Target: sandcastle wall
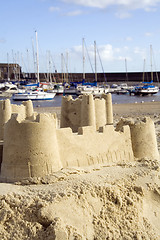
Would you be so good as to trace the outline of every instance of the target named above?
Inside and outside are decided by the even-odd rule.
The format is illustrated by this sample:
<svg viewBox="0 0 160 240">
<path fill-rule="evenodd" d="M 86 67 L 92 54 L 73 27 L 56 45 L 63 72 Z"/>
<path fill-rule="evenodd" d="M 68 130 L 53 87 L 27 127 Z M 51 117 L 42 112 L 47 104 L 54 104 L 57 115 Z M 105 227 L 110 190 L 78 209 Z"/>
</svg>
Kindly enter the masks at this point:
<svg viewBox="0 0 160 240">
<path fill-rule="evenodd" d="M 91 126 L 95 127 L 96 130 L 100 129 L 98 128 L 107 124 L 113 124 L 113 117 L 112 102 L 112 98 L 110 93 L 106 94 L 104 94 L 101 99 L 99 98 L 94 99 L 93 95 L 85 95 L 85 94 L 81 96 L 75 100 L 70 96 L 64 97 L 62 98 L 61 117 L 60 124 L 61 128 L 65 128 L 68 127 L 72 128 L 73 132 L 78 132 L 78 128 L 80 127 L 87 126 Z"/>
<path fill-rule="evenodd" d="M 43 177 L 66 167 L 76 167 L 89 166 L 95 164 L 102 164 L 133 161 L 134 157 L 133 154 L 130 134 L 130 130 L 128 126 L 124 126 L 123 131 L 119 132 L 115 131 L 113 126 L 109 125 L 102 127 L 97 132 L 93 126 L 80 127 L 78 133 L 73 133 L 71 128 L 56 129 L 56 120 L 53 115 L 42 114 L 38 114 L 34 120 L 18 120 L 17 114 L 12 114 L 11 118 L 5 125 L 4 137 L 5 139 L 3 151 L 3 159 L 1 167 L 1 180 L 9 182 L 16 181 L 33 177 Z"/>
<path fill-rule="evenodd" d="M 102 164 L 122 162 L 126 162 L 133 161 L 134 158 L 132 149 L 132 145 L 130 135 L 130 131 L 128 126 L 125 126 L 122 132 L 116 132 L 113 126 L 106 125 L 108 126 L 100 127 L 99 131 L 95 131 L 95 128 L 91 126 L 84 127 L 80 127 L 77 134 L 73 134 L 70 128 L 66 128 L 57 130 L 57 137 L 59 148 L 60 156 L 63 167 L 69 167 L 76 166 L 80 167 L 85 166 L 89 166 L 95 164 Z"/>
</svg>

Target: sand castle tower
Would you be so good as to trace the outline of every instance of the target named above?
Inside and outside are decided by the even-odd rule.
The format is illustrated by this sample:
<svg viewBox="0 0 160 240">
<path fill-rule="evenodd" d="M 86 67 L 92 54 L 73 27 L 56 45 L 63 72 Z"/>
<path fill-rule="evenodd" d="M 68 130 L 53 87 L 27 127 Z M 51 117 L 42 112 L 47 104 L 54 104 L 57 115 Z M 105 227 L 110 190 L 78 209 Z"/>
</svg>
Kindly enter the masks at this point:
<svg viewBox="0 0 160 240">
<path fill-rule="evenodd" d="M 23 104 L 25 107 L 25 112 L 26 118 L 31 118 L 33 115 L 34 110 L 33 109 L 33 105 L 31 100 L 23 102 Z"/>
<path fill-rule="evenodd" d="M 11 117 L 12 112 L 13 113 L 17 113 L 19 114 L 19 118 L 22 119 L 31 118 L 33 115 L 33 105 L 31 100 L 24 102 L 20 105 L 11 104 L 9 99 L 5 99 L 7 100 L 1 100 L 0 103 L 0 140 L 3 140 L 4 130 L 4 126 L 8 121 Z"/>
<path fill-rule="evenodd" d="M 34 121 L 29 120 L 25 120 L 20 122 L 18 120 L 17 114 L 12 114 L 11 118 L 6 124 L 4 134 L 5 139 L 3 151 L 3 159 L 1 167 L 1 179 L 8 182 L 17 181 L 21 179 L 32 177 L 42 177 L 60 169 L 62 166 L 60 160 L 57 141 L 56 134 L 55 120 L 52 115 L 43 114 L 39 114 Z"/>
<path fill-rule="evenodd" d="M 11 118 L 12 111 L 12 107 L 9 99 L 5 100 L 1 100 L 0 103 L 0 140 L 3 140 L 4 132 L 4 126 L 7 121 Z"/>
<path fill-rule="evenodd" d="M 113 123 L 113 114 L 112 101 L 112 97 L 111 93 L 107 93 L 109 94 L 103 94 L 102 97 L 103 98 L 106 100 L 106 124 L 108 125 L 112 125 Z"/>
<path fill-rule="evenodd" d="M 27 118 L 32 118 L 33 116 L 34 111 L 33 110 L 33 106 L 32 101 L 27 101 L 22 103 L 24 104 L 20 105 L 11 104 L 9 99 L 5 99 L 7 100 L 1 100 L 0 103 L 0 167 L 1 165 L 3 154 L 3 149 L 4 131 L 5 125 L 9 120 L 11 118 L 11 114 L 14 113 L 18 113 L 18 115 L 19 119 L 23 120 Z"/>
<path fill-rule="evenodd" d="M 155 129 L 154 123 L 151 118 L 147 117 L 146 117 L 141 121 L 137 121 L 137 122 L 132 119 L 121 119 L 119 123 L 117 125 L 117 130 L 119 130 L 122 126 L 127 125 L 129 125 L 131 133 L 132 149 L 133 147 L 134 156 L 137 158 L 141 159 L 147 157 L 145 158 L 154 159 L 159 159 L 159 154 L 157 144 Z"/>
<path fill-rule="evenodd" d="M 70 127 L 74 133 L 75 132 L 76 132 L 81 123 L 81 98 L 73 99 L 72 96 L 69 95 L 69 96 L 62 97 L 61 112 L 60 126 L 61 128 Z"/>
<path fill-rule="evenodd" d="M 90 126 L 94 127 L 97 131 L 101 126 L 113 124 L 113 118 L 112 101 L 112 97 L 110 93 L 108 94 L 104 94 L 103 93 L 102 98 L 94 98 L 92 94 L 88 95 L 89 94 L 85 94 L 81 96 L 74 100 L 71 96 L 65 97 L 62 98 L 61 117 L 61 122 L 60 124 L 61 128 L 69 127 L 71 128 L 73 132 L 78 132 L 78 128 L 81 127 L 86 126 Z"/>
<path fill-rule="evenodd" d="M 95 106 L 94 102 L 93 95 L 85 95 L 85 93 L 82 97 L 81 106 L 81 122 L 80 126 L 94 126 L 95 128 Z"/>
</svg>

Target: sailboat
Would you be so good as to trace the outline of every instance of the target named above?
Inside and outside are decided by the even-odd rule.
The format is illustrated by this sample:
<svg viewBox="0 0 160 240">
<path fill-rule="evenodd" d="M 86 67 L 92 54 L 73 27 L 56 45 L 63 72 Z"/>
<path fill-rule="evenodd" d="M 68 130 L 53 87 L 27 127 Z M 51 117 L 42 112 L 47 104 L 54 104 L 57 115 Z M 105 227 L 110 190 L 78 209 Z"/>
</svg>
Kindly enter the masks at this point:
<svg viewBox="0 0 160 240">
<path fill-rule="evenodd" d="M 105 89 L 103 86 L 97 86 L 97 55 L 96 57 L 97 53 L 96 41 L 94 41 L 94 53 L 95 69 L 95 81 L 92 83 L 86 83 L 85 80 L 84 63 L 85 63 L 84 48 L 84 37 L 83 39 L 83 43 L 82 47 L 83 55 L 83 78 L 82 85 L 79 85 L 77 88 L 77 95 L 87 94 L 91 94 L 98 97 L 99 96 L 100 96 L 104 93 L 108 93 L 109 91 L 110 90 L 106 87 Z"/>
<path fill-rule="evenodd" d="M 12 98 L 14 101 L 18 101 L 35 100 L 51 100 L 55 97 L 56 93 L 45 92 L 42 88 L 38 87 L 40 86 L 39 71 L 39 63 L 38 48 L 37 31 L 36 32 L 36 38 L 37 54 L 37 79 L 36 83 L 37 87 L 36 88 L 27 90 L 23 93 L 17 93 L 13 94 Z"/>
<path fill-rule="evenodd" d="M 116 90 L 114 91 L 118 94 L 127 94 L 129 91 L 129 87 L 127 83 L 128 83 L 128 77 L 127 64 L 127 60 L 125 57 L 125 63 L 126 77 L 126 83 L 122 83 L 119 85 L 118 85 Z"/>
<path fill-rule="evenodd" d="M 131 93 L 135 95 L 142 95 L 140 96 L 150 95 L 157 94 L 159 91 L 159 87 L 154 85 L 153 82 L 153 78 L 152 63 L 152 45 L 150 45 L 150 49 L 151 61 L 151 81 L 149 82 L 144 82 L 144 70 L 143 73 L 143 84 L 139 86 L 135 87 L 134 91 L 133 89 Z"/>
</svg>

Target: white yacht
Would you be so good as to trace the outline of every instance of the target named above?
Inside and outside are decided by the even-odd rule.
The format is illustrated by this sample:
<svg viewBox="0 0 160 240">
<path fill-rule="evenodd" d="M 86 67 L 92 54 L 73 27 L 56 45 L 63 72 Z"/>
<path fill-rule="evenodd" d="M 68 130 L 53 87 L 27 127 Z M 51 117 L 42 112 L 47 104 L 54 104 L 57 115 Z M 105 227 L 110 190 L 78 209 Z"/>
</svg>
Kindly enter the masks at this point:
<svg viewBox="0 0 160 240">
<path fill-rule="evenodd" d="M 51 93 L 43 91 L 43 89 L 37 89 L 33 90 L 30 90 L 26 91 L 23 93 L 17 93 L 13 94 L 12 99 L 15 101 L 20 101 L 35 100 L 51 100 L 55 97 L 56 93 Z"/>
<path fill-rule="evenodd" d="M 78 95 L 89 94 L 93 94 L 95 96 L 99 96 L 101 95 L 109 92 L 109 88 L 101 86 L 96 86 L 84 85 L 80 85 L 82 86 L 79 86 L 78 85 L 77 90 L 76 94 Z"/>
</svg>

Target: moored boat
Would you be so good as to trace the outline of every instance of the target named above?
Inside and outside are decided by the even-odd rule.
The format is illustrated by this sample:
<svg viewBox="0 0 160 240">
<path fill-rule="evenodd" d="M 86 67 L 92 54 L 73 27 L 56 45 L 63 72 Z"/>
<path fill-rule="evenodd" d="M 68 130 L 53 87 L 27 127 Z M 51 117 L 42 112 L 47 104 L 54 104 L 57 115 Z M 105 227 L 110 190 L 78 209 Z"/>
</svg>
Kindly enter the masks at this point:
<svg viewBox="0 0 160 240">
<path fill-rule="evenodd" d="M 52 93 L 46 92 L 40 89 L 36 89 L 38 90 L 29 90 L 24 93 L 17 93 L 13 94 L 12 99 L 15 101 L 20 101 L 35 100 L 51 100 L 55 97 L 56 93 Z"/>
<path fill-rule="evenodd" d="M 130 94 L 138 95 L 142 95 L 142 96 L 146 95 L 150 95 L 157 94 L 159 91 L 159 87 L 154 85 L 154 84 L 151 83 L 153 82 L 147 82 L 143 84 L 143 85 L 135 87 L 134 89 L 130 91 Z"/>
<path fill-rule="evenodd" d="M 52 93 L 56 93 L 56 95 L 62 95 L 64 92 L 64 86 L 61 84 L 54 84 L 54 87 L 53 88 L 48 90 L 47 92 Z"/>
<path fill-rule="evenodd" d="M 12 97 L 12 94 L 17 93 L 22 93 L 26 90 L 18 88 L 17 85 L 10 83 L 4 83 L 4 84 L 0 89 L 0 97 L 4 97 L 8 98 Z"/>
<path fill-rule="evenodd" d="M 151 63 L 151 81 L 149 82 L 144 82 L 144 75 L 145 71 L 143 71 L 143 83 L 139 86 L 135 87 L 131 92 L 130 90 L 130 94 L 139 95 L 143 96 L 146 95 L 150 95 L 157 94 L 159 91 L 159 87 L 153 84 L 153 78 L 152 63 L 152 45 L 150 45 L 150 49 Z M 157 78 L 158 82 L 160 81 Z M 145 60 L 144 63 L 145 65 Z"/>
<path fill-rule="evenodd" d="M 105 93 L 108 93 L 109 92 L 109 88 L 94 86 L 84 85 L 79 86 L 77 87 L 77 91 L 76 94 L 79 95 L 87 94 L 91 94 L 95 96 L 100 96 Z"/>
</svg>

